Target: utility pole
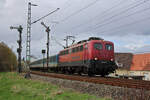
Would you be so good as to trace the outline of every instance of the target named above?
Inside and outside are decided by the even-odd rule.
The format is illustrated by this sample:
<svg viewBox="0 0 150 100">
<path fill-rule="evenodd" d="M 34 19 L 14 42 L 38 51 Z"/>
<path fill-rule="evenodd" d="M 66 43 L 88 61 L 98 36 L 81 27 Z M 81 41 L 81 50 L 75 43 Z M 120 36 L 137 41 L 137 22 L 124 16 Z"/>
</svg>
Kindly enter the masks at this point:
<svg viewBox="0 0 150 100">
<path fill-rule="evenodd" d="M 15 27 L 11 26 L 10 29 L 17 29 L 19 33 L 19 40 L 17 40 L 17 42 L 19 46 L 19 48 L 17 48 L 18 58 L 18 72 L 21 73 L 22 71 L 21 63 L 21 59 L 22 45 L 22 38 L 21 34 L 22 36 L 22 31 L 23 29 L 21 25 L 19 27 Z"/>
<path fill-rule="evenodd" d="M 47 33 L 47 70 L 48 68 L 49 56 L 49 36 L 50 28 L 43 23 L 45 22 L 41 22 L 41 24 L 47 29 L 45 30 Z"/>
<path fill-rule="evenodd" d="M 68 40 L 72 40 L 72 45 L 75 41 L 75 36 L 65 36 L 67 37 L 63 40 L 66 41 L 66 49 L 68 46 Z"/>
<path fill-rule="evenodd" d="M 30 1 L 28 4 L 28 14 L 27 27 L 27 34 L 26 47 L 26 61 L 30 69 L 30 63 L 29 65 L 30 61 L 30 56 L 31 52 L 30 49 L 31 35 L 31 6 L 38 6 L 34 4 L 33 3 L 32 5 Z"/>
</svg>

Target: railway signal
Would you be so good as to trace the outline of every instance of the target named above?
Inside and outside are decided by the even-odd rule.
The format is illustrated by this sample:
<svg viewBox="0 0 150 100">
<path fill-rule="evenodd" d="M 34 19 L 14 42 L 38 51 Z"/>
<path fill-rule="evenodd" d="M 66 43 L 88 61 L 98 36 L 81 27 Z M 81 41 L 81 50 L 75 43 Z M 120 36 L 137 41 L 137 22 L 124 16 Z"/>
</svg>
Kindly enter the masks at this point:
<svg viewBox="0 0 150 100">
<path fill-rule="evenodd" d="M 15 27 L 11 26 L 10 29 L 16 29 L 19 33 L 19 40 L 17 40 L 17 42 L 19 46 L 19 48 L 17 48 L 18 58 L 18 72 L 21 73 L 22 71 L 21 63 L 21 59 L 22 45 L 22 38 L 21 34 L 22 36 L 22 31 L 23 29 L 21 25 L 19 27 Z"/>
<path fill-rule="evenodd" d="M 39 6 L 35 4 L 32 4 L 30 1 L 28 4 L 28 14 L 27 27 L 27 34 L 26 47 L 26 62 L 28 62 L 29 69 L 30 67 L 30 63 L 29 65 L 30 61 L 30 56 L 31 52 L 30 47 L 31 49 L 30 45 L 31 41 L 31 25 L 36 23 L 37 22 L 38 22 L 43 19 L 52 14 L 59 10 L 61 8 L 58 8 L 55 10 L 47 14 L 32 22 L 31 21 L 31 6 Z"/>
<path fill-rule="evenodd" d="M 44 58 L 45 54 L 45 51 L 47 50 L 42 49 L 43 59 L 43 70 L 44 68 L 44 60 L 45 56 Z"/>
<path fill-rule="evenodd" d="M 49 55 L 49 34 L 50 30 L 49 26 L 47 26 L 43 23 L 45 22 L 41 22 L 41 26 L 42 25 L 47 29 L 45 30 L 47 33 L 47 69 L 48 67 Z"/>
</svg>

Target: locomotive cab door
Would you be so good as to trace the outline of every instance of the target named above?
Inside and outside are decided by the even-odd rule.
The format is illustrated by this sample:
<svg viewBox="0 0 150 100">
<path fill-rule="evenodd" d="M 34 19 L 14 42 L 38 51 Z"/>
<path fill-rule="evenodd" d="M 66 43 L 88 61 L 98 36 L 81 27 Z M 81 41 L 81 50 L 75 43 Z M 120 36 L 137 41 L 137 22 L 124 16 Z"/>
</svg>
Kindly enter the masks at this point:
<svg viewBox="0 0 150 100">
<path fill-rule="evenodd" d="M 83 65 L 87 65 L 88 61 L 88 45 L 87 42 L 84 46 L 83 53 Z"/>
</svg>

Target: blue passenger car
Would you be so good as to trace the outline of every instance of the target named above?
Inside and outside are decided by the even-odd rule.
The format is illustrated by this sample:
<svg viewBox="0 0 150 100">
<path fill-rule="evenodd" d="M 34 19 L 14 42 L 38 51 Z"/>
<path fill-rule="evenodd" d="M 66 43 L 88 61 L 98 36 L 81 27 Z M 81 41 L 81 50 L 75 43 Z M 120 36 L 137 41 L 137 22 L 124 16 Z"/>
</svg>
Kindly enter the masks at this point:
<svg viewBox="0 0 150 100">
<path fill-rule="evenodd" d="M 59 59 L 58 55 L 53 55 L 55 56 L 50 56 L 49 61 L 49 67 L 57 67 L 58 65 L 58 60 L 59 62 L 58 58 Z"/>
<path fill-rule="evenodd" d="M 58 58 L 59 59 L 58 55 L 53 55 L 55 56 L 50 56 L 49 58 L 48 65 L 49 63 L 48 67 L 50 68 L 59 66 L 58 65 L 58 60 L 59 62 Z M 35 61 L 31 63 L 30 64 L 30 69 L 42 69 L 43 67 L 43 59 L 40 59 Z M 47 60 L 48 59 L 44 58 L 44 67 L 47 67 Z"/>
</svg>

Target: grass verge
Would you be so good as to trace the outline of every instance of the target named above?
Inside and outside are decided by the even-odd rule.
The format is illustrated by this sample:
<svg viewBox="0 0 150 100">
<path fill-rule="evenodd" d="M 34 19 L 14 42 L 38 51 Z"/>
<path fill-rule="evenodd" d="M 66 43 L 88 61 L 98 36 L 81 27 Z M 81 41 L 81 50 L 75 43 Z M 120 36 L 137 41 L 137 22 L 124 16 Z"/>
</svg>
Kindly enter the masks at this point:
<svg viewBox="0 0 150 100">
<path fill-rule="evenodd" d="M 74 91 L 61 88 L 58 87 L 49 83 L 45 82 L 38 81 L 34 80 L 29 80 L 25 79 L 17 74 L 18 73 L 10 72 L 8 73 L 0 73 L 0 100 L 107 100 L 109 99 L 104 99 L 93 96 L 86 94 L 82 94 Z"/>
</svg>

